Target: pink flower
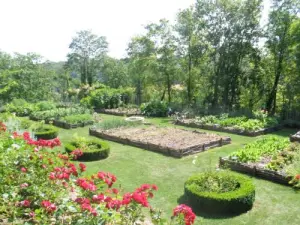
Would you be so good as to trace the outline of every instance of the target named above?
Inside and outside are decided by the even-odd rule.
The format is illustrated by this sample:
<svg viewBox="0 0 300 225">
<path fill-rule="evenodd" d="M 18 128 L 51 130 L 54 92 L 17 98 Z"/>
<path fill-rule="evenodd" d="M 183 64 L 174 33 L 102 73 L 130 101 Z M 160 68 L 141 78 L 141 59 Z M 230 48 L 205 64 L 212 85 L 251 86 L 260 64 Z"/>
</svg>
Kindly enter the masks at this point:
<svg viewBox="0 0 300 225">
<path fill-rule="evenodd" d="M 20 189 L 21 187 L 22 189 L 27 187 L 30 186 L 26 183 L 24 183 L 20 185 Z"/>
<path fill-rule="evenodd" d="M 22 167 L 21 170 L 23 173 L 26 173 L 27 171 L 28 170 L 24 167 Z"/>
</svg>

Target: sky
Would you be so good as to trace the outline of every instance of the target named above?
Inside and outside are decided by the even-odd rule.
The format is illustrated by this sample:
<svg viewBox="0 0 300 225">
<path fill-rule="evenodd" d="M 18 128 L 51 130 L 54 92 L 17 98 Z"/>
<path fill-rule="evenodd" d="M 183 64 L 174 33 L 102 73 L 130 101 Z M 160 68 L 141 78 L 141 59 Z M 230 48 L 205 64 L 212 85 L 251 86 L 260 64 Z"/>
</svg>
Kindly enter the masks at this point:
<svg viewBox="0 0 300 225">
<path fill-rule="evenodd" d="M 174 21 L 179 10 L 186 8 L 193 4 L 197 0 L 0 0 L 0 19 L 1 23 L 0 44 L 0 50 L 10 53 L 17 52 L 24 54 L 28 52 L 35 52 L 52 61 L 62 61 L 66 60 L 66 56 L 69 51 L 68 47 L 72 39 L 78 31 L 87 29 L 100 36 L 106 36 L 109 43 L 109 55 L 118 58 L 126 57 L 126 49 L 131 37 L 139 34 L 143 32 L 143 25 L 153 22 L 158 22 L 162 17 Z M 266 21 L 270 0 L 265 0 L 265 8 L 263 12 L 263 21 Z"/>
</svg>

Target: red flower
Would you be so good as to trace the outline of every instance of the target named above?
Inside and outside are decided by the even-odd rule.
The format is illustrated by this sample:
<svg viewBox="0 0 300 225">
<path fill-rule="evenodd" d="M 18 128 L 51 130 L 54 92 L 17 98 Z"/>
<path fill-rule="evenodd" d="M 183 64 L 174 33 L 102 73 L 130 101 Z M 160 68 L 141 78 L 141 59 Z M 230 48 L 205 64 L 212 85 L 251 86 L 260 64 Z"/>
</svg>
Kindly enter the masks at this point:
<svg viewBox="0 0 300 225">
<path fill-rule="evenodd" d="M 179 216 L 177 215 L 182 214 L 184 215 L 185 225 L 192 225 L 194 223 L 196 216 L 193 212 L 191 208 L 189 206 L 182 204 L 177 206 L 176 206 L 174 210 L 173 211 L 173 216 Z"/>
<path fill-rule="evenodd" d="M 82 172 L 86 171 L 86 165 L 82 163 L 79 164 L 79 165 L 81 172 Z"/>
<path fill-rule="evenodd" d="M 112 191 L 114 194 L 118 194 L 119 193 L 118 189 L 114 188 L 113 187 Z"/>
<path fill-rule="evenodd" d="M 295 176 L 295 179 L 300 180 L 300 174 L 299 174 Z"/>
<path fill-rule="evenodd" d="M 76 149 L 72 151 L 71 154 L 72 156 L 73 154 L 73 159 L 77 159 L 83 155 L 83 153 L 80 149 Z"/>
<path fill-rule="evenodd" d="M 108 172 L 107 173 L 105 172 L 98 172 L 97 177 L 102 180 L 107 184 L 109 188 L 115 183 L 117 179 L 116 180 L 116 176 Z"/>
<path fill-rule="evenodd" d="M 20 205 L 23 207 L 28 207 L 26 208 L 30 207 L 31 202 L 28 200 L 24 200 L 20 202 Z"/>
<path fill-rule="evenodd" d="M 41 206 L 47 210 L 45 211 L 48 211 L 50 213 L 55 211 L 56 210 L 56 206 L 55 204 L 50 202 L 51 201 L 45 200 L 44 199 L 41 203 Z"/>
</svg>

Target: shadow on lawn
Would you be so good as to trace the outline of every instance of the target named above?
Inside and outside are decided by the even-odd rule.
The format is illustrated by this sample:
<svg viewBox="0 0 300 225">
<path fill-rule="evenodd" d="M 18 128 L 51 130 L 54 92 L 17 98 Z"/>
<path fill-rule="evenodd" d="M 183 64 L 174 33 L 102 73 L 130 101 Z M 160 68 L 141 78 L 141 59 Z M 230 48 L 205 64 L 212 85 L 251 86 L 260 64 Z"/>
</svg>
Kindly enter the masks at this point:
<svg viewBox="0 0 300 225">
<path fill-rule="evenodd" d="M 209 219 L 227 219 L 235 217 L 245 213 L 218 213 L 210 212 L 209 210 L 205 210 L 195 209 L 195 207 L 193 207 L 193 212 L 198 216 Z M 183 204 L 187 205 L 191 207 L 191 206 L 188 201 L 185 195 L 183 195 L 177 199 L 177 203 L 179 204 Z"/>
</svg>

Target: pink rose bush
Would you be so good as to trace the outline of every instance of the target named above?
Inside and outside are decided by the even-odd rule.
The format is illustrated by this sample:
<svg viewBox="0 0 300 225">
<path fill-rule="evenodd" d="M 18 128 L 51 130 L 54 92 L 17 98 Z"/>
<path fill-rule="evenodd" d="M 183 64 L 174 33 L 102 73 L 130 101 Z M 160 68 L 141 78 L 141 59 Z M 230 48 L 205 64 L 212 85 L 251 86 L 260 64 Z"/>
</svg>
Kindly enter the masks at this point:
<svg viewBox="0 0 300 225">
<path fill-rule="evenodd" d="M 75 164 L 70 160 L 78 158 L 83 153 L 79 148 L 69 155 L 47 150 L 62 145 L 58 138 L 51 140 L 35 140 L 31 139 L 28 133 L 18 134 L 15 131 L 12 135 L 7 132 L 4 124 L 0 122 L 0 139 L 2 144 L 0 146 L 0 168 L 1 172 L 0 194 L 0 208 L 6 210 L 0 212 L 6 217 L 8 221 L 13 221 L 19 224 L 25 223 L 30 224 L 132 224 L 145 219 L 145 209 L 149 209 L 153 224 L 181 224 L 190 225 L 194 223 L 195 215 L 189 207 L 184 205 L 177 206 L 174 210 L 172 220 L 168 222 L 161 218 L 161 213 L 150 206 L 149 199 L 153 198 L 155 193 L 159 189 L 155 184 L 143 184 L 131 192 L 124 192 L 124 190 L 113 187 L 117 180 L 115 175 L 105 171 L 100 171 L 87 177 L 84 173 L 89 168 L 83 163 Z M 14 148 L 13 145 L 18 145 L 18 148 Z"/>
</svg>

